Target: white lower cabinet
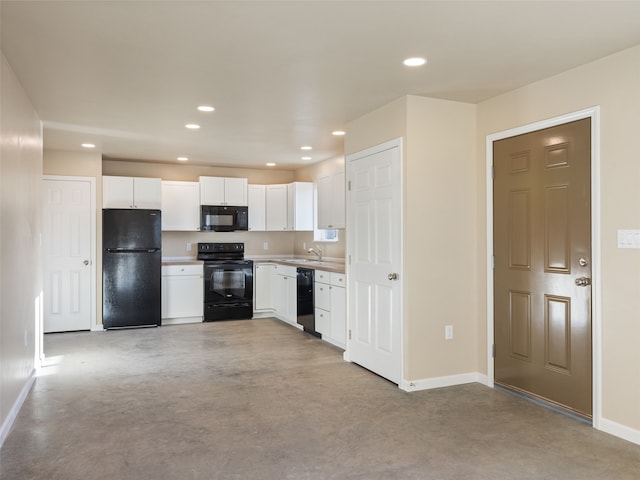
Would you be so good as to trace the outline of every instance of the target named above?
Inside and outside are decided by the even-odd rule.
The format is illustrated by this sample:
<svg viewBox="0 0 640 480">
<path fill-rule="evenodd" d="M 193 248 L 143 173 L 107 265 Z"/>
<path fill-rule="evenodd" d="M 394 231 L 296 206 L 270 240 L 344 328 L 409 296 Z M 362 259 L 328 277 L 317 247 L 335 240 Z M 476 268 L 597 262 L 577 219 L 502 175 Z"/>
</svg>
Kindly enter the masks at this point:
<svg viewBox="0 0 640 480">
<path fill-rule="evenodd" d="M 298 326 L 297 321 L 297 272 L 296 267 L 287 266 L 276 264 L 274 285 L 275 293 L 275 313 L 277 317 L 293 325 Z"/>
<path fill-rule="evenodd" d="M 175 265 L 162 265 L 161 311 L 162 325 L 202 322 L 203 318 L 203 264 L 192 265 L 188 264 L 177 264 Z"/>
<path fill-rule="evenodd" d="M 264 262 L 254 263 L 254 316 L 257 314 L 273 314 L 275 307 L 275 297 L 276 264 Z"/>
<path fill-rule="evenodd" d="M 346 279 L 345 274 L 316 270 L 315 275 L 314 292 L 315 314 L 316 331 L 322 334 L 323 339 L 341 348 L 345 348 L 346 342 Z"/>
</svg>

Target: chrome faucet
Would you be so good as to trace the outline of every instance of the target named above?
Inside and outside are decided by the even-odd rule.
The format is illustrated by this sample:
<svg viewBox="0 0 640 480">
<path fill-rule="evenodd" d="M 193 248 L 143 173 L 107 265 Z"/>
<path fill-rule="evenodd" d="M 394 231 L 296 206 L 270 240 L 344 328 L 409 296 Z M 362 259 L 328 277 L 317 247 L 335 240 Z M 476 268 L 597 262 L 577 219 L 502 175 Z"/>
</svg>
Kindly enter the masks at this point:
<svg viewBox="0 0 640 480">
<path fill-rule="evenodd" d="M 308 253 L 312 253 L 316 255 L 318 259 L 318 261 L 322 261 L 322 252 L 323 254 L 322 248 L 316 245 L 316 246 L 313 247 L 308 249 Z"/>
</svg>

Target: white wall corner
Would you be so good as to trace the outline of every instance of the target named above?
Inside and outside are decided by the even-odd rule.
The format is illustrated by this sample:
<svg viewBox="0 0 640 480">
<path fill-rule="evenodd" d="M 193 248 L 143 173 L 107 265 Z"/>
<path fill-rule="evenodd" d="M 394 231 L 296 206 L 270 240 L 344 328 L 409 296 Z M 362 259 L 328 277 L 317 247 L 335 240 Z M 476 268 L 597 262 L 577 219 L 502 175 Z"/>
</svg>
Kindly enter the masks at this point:
<svg viewBox="0 0 640 480">
<path fill-rule="evenodd" d="M 403 379 L 399 387 L 402 390 L 409 392 L 439 388 L 472 383 L 480 383 L 488 387 L 488 379 L 486 375 L 476 372 L 471 372 L 469 373 L 447 376 L 408 381 Z"/>
<path fill-rule="evenodd" d="M 601 417 L 599 424 L 596 428 L 604 432 L 615 436 L 636 444 L 640 446 L 640 430 L 635 429 Z"/>
<path fill-rule="evenodd" d="M 0 430 L 0 448 L 3 444 L 8 435 L 15 420 L 35 381 L 36 375 L 35 369 L 33 369 L 30 374 L 21 391 L 4 421 Z"/>
</svg>

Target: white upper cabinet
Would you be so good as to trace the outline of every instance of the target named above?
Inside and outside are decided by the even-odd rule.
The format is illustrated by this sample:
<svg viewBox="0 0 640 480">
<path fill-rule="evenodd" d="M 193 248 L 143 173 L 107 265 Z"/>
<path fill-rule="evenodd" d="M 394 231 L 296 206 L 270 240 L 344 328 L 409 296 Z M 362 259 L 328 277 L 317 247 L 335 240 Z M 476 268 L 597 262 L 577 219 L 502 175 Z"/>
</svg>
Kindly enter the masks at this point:
<svg viewBox="0 0 640 480">
<path fill-rule="evenodd" d="M 111 176 L 102 176 L 103 202 L 103 208 L 148 209 L 161 209 L 162 199 L 162 192 L 161 179 L 157 178 L 129 177 Z"/>
<path fill-rule="evenodd" d="M 318 229 L 344 229 L 346 225 L 345 216 L 345 173 L 342 171 L 319 178 L 317 184 L 317 198 L 318 204 L 317 209 L 318 225 Z"/>
<path fill-rule="evenodd" d="M 219 177 L 199 176 L 200 186 L 200 203 L 203 205 L 218 205 L 241 206 L 248 206 L 248 178 Z"/>
<path fill-rule="evenodd" d="M 258 185 L 250 184 L 248 187 L 248 231 L 266 231 L 266 189 L 265 185 Z"/>
<path fill-rule="evenodd" d="M 168 181 L 162 181 L 162 231 L 200 231 L 200 184 L 196 182 Z"/>
<path fill-rule="evenodd" d="M 288 231 L 287 218 L 287 185 L 285 184 L 266 185 L 266 230 L 271 231 Z"/>
<path fill-rule="evenodd" d="M 309 182 L 294 182 L 287 185 L 287 224 L 288 230 L 299 231 L 313 231 L 313 183 Z"/>
</svg>

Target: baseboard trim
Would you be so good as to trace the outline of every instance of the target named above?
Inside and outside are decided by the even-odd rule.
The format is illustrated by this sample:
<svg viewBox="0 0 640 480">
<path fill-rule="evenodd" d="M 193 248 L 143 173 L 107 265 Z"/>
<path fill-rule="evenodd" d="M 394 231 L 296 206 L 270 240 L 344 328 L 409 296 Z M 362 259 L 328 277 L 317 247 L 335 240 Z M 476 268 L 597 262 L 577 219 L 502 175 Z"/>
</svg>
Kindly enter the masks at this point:
<svg viewBox="0 0 640 480">
<path fill-rule="evenodd" d="M 0 448 L 2 446 L 11 429 L 15 420 L 35 381 L 35 369 L 32 369 L 31 373 L 14 403 L 2 425 L 0 432 Z"/>
<path fill-rule="evenodd" d="M 638 445 L 640 445 L 640 430 L 635 429 L 604 418 L 601 419 L 597 428 L 598 429 L 604 432 L 628 441 Z"/>
<path fill-rule="evenodd" d="M 468 373 L 446 376 L 429 378 L 409 381 L 410 380 L 403 380 L 399 386 L 403 390 L 409 392 L 439 388 L 472 383 L 480 383 L 484 385 L 488 385 L 488 378 L 486 375 L 476 372 L 472 372 Z"/>
<path fill-rule="evenodd" d="M 103 324 L 99 324 L 92 326 L 91 331 L 94 332 L 102 332 L 106 331 L 103 326 Z"/>
<path fill-rule="evenodd" d="M 203 323 L 203 316 L 195 316 L 193 317 L 167 318 L 163 318 L 161 321 L 163 326 L 173 325 L 177 325 L 193 323 Z"/>
</svg>

